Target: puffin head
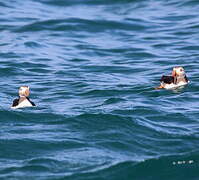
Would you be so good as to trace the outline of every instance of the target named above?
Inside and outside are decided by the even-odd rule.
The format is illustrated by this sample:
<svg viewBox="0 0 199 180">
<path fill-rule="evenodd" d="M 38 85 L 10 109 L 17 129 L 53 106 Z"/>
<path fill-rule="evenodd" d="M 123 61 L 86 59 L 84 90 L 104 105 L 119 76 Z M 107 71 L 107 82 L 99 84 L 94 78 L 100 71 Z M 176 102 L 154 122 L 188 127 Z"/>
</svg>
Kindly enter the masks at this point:
<svg viewBox="0 0 199 180">
<path fill-rule="evenodd" d="M 28 97 L 30 94 L 29 86 L 21 86 L 19 89 L 19 96 L 22 97 Z"/>
<path fill-rule="evenodd" d="M 173 78 L 174 77 L 179 76 L 184 76 L 185 74 L 184 68 L 182 67 L 174 67 L 172 73 Z"/>
</svg>

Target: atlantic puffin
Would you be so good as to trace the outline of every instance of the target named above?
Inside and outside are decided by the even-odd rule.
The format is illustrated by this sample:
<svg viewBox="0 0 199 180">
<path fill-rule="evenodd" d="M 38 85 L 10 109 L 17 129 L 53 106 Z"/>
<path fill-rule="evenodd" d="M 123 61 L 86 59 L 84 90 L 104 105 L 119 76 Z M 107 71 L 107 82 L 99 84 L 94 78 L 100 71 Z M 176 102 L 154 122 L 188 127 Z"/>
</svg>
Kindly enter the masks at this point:
<svg viewBox="0 0 199 180">
<path fill-rule="evenodd" d="M 36 106 L 34 102 L 33 102 L 28 98 L 30 94 L 30 90 L 29 86 L 21 86 L 19 89 L 19 98 L 15 99 L 14 100 L 12 106 L 10 107 L 14 109 L 28 107 Z"/>
<path fill-rule="evenodd" d="M 181 86 L 183 86 L 189 83 L 188 79 L 185 73 L 185 71 L 183 67 L 174 67 L 172 73 L 172 74 L 167 76 L 163 75 L 160 80 L 160 86 L 154 89 L 163 89 L 161 88 L 169 89 L 173 89 L 177 88 Z"/>
</svg>

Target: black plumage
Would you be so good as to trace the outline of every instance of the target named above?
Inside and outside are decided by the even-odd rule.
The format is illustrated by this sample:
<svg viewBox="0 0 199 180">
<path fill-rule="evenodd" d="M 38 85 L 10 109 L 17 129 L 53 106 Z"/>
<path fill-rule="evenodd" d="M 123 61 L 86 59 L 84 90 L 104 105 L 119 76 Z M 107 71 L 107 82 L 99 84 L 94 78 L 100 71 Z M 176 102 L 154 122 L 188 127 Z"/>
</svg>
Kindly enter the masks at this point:
<svg viewBox="0 0 199 180">
<path fill-rule="evenodd" d="M 160 80 L 162 82 L 168 84 L 174 83 L 175 79 L 173 76 L 167 76 L 163 75 Z"/>
<path fill-rule="evenodd" d="M 185 76 L 185 81 L 188 82 L 188 79 L 186 75 Z"/>
<path fill-rule="evenodd" d="M 19 97 L 18 99 L 14 99 L 12 106 L 13 107 L 17 106 L 19 103 Z"/>
<path fill-rule="evenodd" d="M 26 97 L 28 100 L 32 105 L 32 106 L 36 106 L 34 102 L 33 102 L 27 97 Z"/>
</svg>

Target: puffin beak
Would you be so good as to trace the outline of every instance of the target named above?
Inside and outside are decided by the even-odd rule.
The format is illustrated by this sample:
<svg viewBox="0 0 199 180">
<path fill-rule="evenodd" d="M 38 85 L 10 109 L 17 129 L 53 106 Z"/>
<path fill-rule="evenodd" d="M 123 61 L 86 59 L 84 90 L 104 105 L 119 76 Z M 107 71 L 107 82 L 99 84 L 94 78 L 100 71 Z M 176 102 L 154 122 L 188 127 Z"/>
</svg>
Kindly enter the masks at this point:
<svg viewBox="0 0 199 180">
<path fill-rule="evenodd" d="M 175 77 L 176 75 L 176 69 L 174 68 L 172 72 L 172 76 Z"/>
</svg>

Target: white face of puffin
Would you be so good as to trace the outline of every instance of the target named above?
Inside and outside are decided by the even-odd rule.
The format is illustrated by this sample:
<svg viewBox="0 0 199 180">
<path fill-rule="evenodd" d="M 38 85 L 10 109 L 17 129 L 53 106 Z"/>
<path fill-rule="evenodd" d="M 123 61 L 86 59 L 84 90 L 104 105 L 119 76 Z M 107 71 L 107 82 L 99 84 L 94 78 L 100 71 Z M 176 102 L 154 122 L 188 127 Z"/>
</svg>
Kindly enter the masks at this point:
<svg viewBox="0 0 199 180">
<path fill-rule="evenodd" d="M 30 95 L 30 91 L 28 86 L 21 86 L 19 89 L 19 96 L 22 97 L 28 97 Z"/>
<path fill-rule="evenodd" d="M 184 68 L 182 67 L 175 67 L 174 69 L 173 67 L 172 76 L 184 76 L 185 74 Z"/>
</svg>

